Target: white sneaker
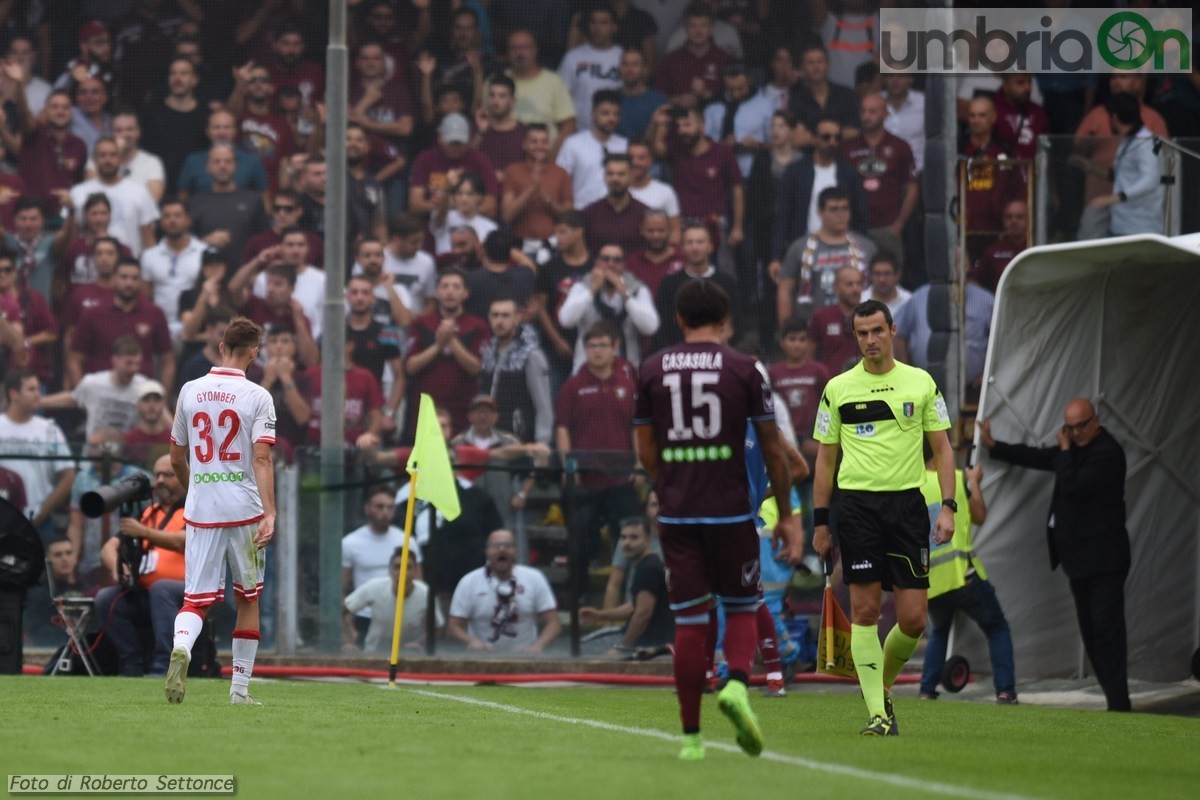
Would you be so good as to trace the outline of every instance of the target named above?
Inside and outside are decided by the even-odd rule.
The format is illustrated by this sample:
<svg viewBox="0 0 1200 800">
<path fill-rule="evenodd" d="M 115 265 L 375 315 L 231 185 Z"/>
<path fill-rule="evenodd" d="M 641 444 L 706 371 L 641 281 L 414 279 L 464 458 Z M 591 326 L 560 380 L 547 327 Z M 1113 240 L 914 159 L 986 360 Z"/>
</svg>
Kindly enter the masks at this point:
<svg viewBox="0 0 1200 800">
<path fill-rule="evenodd" d="M 190 655 L 185 647 L 177 646 L 172 651 L 165 683 L 165 694 L 169 703 L 177 704 L 182 702 L 185 696 L 187 674 L 190 663 Z"/>
<path fill-rule="evenodd" d="M 230 701 L 231 705 L 247 705 L 262 706 L 261 702 L 256 700 L 247 694 L 235 693 L 230 694 Z"/>
</svg>

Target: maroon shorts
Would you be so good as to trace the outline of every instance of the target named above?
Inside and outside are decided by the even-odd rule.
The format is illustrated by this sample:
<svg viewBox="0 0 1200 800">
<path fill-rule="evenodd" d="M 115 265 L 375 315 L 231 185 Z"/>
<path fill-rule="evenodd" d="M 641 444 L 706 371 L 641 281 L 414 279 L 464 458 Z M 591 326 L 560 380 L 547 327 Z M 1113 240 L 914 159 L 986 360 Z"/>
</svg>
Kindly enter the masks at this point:
<svg viewBox="0 0 1200 800">
<path fill-rule="evenodd" d="M 759 537 L 753 521 L 724 524 L 660 524 L 660 538 L 666 569 L 666 580 L 672 611 L 682 611 L 715 594 L 725 598 L 757 598 L 760 584 Z"/>
</svg>

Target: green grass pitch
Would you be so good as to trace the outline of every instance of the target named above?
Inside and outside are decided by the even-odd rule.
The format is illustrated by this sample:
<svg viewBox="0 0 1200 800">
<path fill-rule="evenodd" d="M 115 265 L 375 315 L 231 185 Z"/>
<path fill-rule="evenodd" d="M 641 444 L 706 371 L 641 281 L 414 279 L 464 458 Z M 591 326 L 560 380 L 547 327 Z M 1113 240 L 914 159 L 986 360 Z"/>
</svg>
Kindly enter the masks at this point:
<svg viewBox="0 0 1200 800">
<path fill-rule="evenodd" d="M 1193 798 L 1200 797 L 1200 720 L 946 701 L 931 703 L 898 697 L 899 738 L 867 739 L 856 734 L 866 715 L 858 696 L 841 692 L 795 691 L 782 701 L 752 697 L 768 742 L 764 758 L 752 759 L 736 751 L 730 727 L 710 696 L 704 699 L 704 736 L 710 747 L 703 763 L 677 762 L 677 713 L 673 693 L 665 689 L 458 687 L 384 687 L 357 682 L 254 682 L 262 707 L 229 707 L 227 681 L 190 680 L 186 701 L 177 707 L 165 703 L 160 679 L 13 677 L 0 678 L 3 713 L 0 753 L 6 783 L 10 774 L 234 774 L 243 800 L 347 798 L 486 798 L 490 800 L 553 798 L 840 798 Z"/>
</svg>

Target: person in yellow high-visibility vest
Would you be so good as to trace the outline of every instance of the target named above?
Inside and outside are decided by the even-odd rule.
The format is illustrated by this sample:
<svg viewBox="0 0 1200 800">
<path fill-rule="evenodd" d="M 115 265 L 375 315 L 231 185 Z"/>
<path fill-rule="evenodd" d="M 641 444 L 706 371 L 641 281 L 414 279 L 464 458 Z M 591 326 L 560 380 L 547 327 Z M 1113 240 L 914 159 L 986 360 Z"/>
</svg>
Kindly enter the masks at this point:
<svg viewBox="0 0 1200 800">
<path fill-rule="evenodd" d="M 954 515 L 955 528 L 953 538 L 940 546 L 931 541 L 928 602 L 928 638 L 920 686 L 920 698 L 937 699 L 937 688 L 945 661 L 949 634 L 956 611 L 962 611 L 981 628 L 987 637 L 997 704 L 1017 704 L 1012 638 L 1007 621 L 983 566 L 973 549 L 971 524 L 982 524 L 988 512 L 981 488 L 982 468 L 979 464 L 965 470 L 955 470 L 957 510 Z M 932 453 L 926 445 L 926 479 L 922 489 L 932 520 L 941 509 L 942 497 Z"/>
</svg>

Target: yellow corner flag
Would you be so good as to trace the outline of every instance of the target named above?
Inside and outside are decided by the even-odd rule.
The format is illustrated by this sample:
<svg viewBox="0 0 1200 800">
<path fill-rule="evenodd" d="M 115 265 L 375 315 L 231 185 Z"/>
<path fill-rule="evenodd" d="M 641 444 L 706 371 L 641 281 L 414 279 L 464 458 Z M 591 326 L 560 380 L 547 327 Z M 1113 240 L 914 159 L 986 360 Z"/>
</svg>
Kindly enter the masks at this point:
<svg viewBox="0 0 1200 800">
<path fill-rule="evenodd" d="M 408 561 L 414 518 L 415 500 L 420 499 L 429 502 L 450 522 L 461 515 L 455 478 L 433 401 L 430 395 L 421 393 L 413 448 L 405 469 L 412 476 L 406 513 L 402 557 L 394 621 L 389 674 L 389 685 L 395 687 L 402 628 Z"/>
<path fill-rule="evenodd" d="M 406 467 L 416 486 L 414 496 L 435 506 L 449 522 L 456 519 L 461 513 L 456 484 L 445 442 L 431 396 L 423 393 L 420 398 L 414 445 Z"/>
</svg>

